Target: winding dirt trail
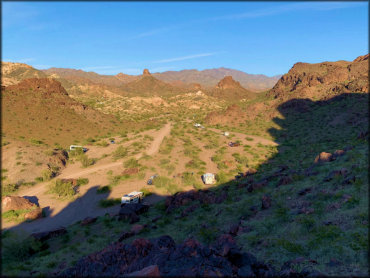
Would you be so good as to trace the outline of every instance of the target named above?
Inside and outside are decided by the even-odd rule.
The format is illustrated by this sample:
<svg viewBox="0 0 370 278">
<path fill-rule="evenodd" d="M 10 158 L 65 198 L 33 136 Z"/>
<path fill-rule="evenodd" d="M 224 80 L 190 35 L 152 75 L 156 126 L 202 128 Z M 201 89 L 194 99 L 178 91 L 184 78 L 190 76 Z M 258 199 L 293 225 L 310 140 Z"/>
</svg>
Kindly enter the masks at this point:
<svg viewBox="0 0 370 278">
<path fill-rule="evenodd" d="M 46 231 L 55 229 L 61 226 L 67 226 L 87 217 L 94 217 L 103 215 L 107 213 L 117 213 L 118 206 L 103 208 L 98 207 L 98 203 L 101 199 L 112 198 L 117 198 L 122 196 L 122 192 L 127 193 L 133 190 L 138 190 L 137 185 L 137 181 L 128 181 L 120 186 L 120 191 L 115 190 L 106 194 L 97 194 L 96 191 L 100 185 L 105 183 L 107 178 L 104 170 L 110 169 L 114 170 L 118 170 L 122 169 L 122 161 L 111 162 L 107 159 L 103 164 L 93 166 L 86 169 L 82 169 L 76 164 L 67 166 L 57 178 L 74 178 L 87 177 L 89 180 L 89 184 L 80 187 L 79 196 L 76 200 L 60 200 L 47 193 L 47 187 L 50 182 L 46 182 L 38 184 L 32 187 L 22 189 L 18 194 L 20 196 L 36 196 L 40 207 L 47 208 L 48 216 L 28 223 L 24 222 L 20 224 L 6 222 L 2 220 L 2 225 L 3 229 L 23 230 L 29 233 Z M 148 155 L 153 155 L 159 151 L 159 148 L 165 136 L 169 135 L 171 130 L 171 124 L 167 123 L 161 130 L 149 132 L 155 138 L 144 152 Z M 154 195 L 146 198 L 147 203 L 157 202 L 162 196 Z M 137 159 L 143 156 L 143 152 L 133 156 Z M 89 150 L 90 155 L 94 156 L 93 149 L 91 153 Z"/>
</svg>

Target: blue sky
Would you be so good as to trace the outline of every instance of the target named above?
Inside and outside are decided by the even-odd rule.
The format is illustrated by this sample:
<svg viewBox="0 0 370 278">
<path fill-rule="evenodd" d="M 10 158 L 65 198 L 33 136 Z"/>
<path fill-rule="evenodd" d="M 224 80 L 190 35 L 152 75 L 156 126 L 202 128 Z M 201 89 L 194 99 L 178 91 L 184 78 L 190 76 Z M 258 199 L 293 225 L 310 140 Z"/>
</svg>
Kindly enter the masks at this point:
<svg viewBox="0 0 370 278">
<path fill-rule="evenodd" d="M 368 53 L 368 2 L 193 2 L 23 2 L 2 2 L 2 61 L 22 62 L 40 69 L 52 67 L 61 67 L 79 69 L 105 74 L 116 74 L 120 72 L 131 74 L 140 74 L 145 67 L 152 72 L 160 72 L 168 70 L 199 69 L 225 67 L 241 70 L 247 73 L 273 75 L 286 73 L 296 61 L 313 63 L 327 61 L 352 60 L 361 55 Z"/>
</svg>

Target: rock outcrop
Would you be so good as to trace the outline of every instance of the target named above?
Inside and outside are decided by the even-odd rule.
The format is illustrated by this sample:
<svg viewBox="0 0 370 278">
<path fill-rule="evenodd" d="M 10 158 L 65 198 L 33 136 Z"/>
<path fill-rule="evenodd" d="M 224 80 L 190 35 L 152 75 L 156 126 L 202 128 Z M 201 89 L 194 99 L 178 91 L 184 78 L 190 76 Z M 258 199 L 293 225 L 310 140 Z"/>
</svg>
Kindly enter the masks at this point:
<svg viewBox="0 0 370 278">
<path fill-rule="evenodd" d="M 245 122 L 245 119 L 247 115 L 238 105 L 234 104 L 230 106 L 223 112 L 211 112 L 206 116 L 205 121 L 208 124 L 214 125 L 218 124 L 225 125 L 232 123 L 237 124 L 235 123 L 240 123 Z"/>
<path fill-rule="evenodd" d="M 143 76 L 151 76 L 151 75 L 148 69 L 144 69 L 143 72 Z"/>
<path fill-rule="evenodd" d="M 357 58 L 352 62 L 343 61 L 333 62 L 325 62 L 316 64 L 302 63 L 301 62 L 297 63 L 291 68 L 287 74 L 283 75 L 272 89 L 269 94 L 275 98 L 283 100 L 294 98 L 327 99 L 332 97 L 337 94 L 342 93 L 369 92 L 368 77 L 368 73 L 369 69 L 368 64 L 369 54 Z"/>
<path fill-rule="evenodd" d="M 36 205 L 26 198 L 18 196 L 7 196 L 3 198 L 2 203 L 2 212 L 6 212 L 12 210 L 26 210 L 34 208 L 38 206 Z"/>
<path fill-rule="evenodd" d="M 238 275 L 242 277 L 268 277 L 281 276 L 288 272 L 286 276 L 305 277 L 312 274 L 319 275 L 319 273 L 305 269 L 298 273 L 288 265 L 283 265 L 280 272 L 270 265 L 256 259 L 256 257 L 249 253 L 241 251 L 234 239 L 230 234 L 223 234 L 212 245 L 208 246 L 203 245 L 193 238 L 189 238 L 177 245 L 170 236 L 166 235 L 153 239 L 136 238 L 131 244 L 127 244 L 120 242 L 115 242 L 101 251 L 85 257 L 79 260 L 76 265 L 60 273 L 61 276 L 71 276 L 75 277 L 84 276 L 114 277 L 121 276 L 137 277 L 154 276 L 177 277 L 193 277 L 198 276 L 207 277 L 212 276 L 233 277 Z"/>
</svg>

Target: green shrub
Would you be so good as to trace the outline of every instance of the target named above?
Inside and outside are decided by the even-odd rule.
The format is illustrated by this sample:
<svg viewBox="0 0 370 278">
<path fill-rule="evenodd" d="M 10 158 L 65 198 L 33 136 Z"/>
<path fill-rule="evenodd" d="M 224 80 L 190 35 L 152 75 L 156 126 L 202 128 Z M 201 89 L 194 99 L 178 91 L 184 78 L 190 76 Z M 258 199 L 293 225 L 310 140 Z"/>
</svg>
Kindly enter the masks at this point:
<svg viewBox="0 0 370 278">
<path fill-rule="evenodd" d="M 104 208 L 113 206 L 121 203 L 121 199 L 119 198 L 114 198 L 116 199 L 112 199 L 100 200 L 99 202 L 99 206 Z"/>
<path fill-rule="evenodd" d="M 43 170 L 41 173 L 43 182 L 44 181 L 48 181 L 53 177 L 53 173 L 52 170 L 48 169 Z"/>
<path fill-rule="evenodd" d="M 77 185 L 79 186 L 88 184 L 89 180 L 86 178 L 78 178 L 77 181 Z"/>
<path fill-rule="evenodd" d="M 30 143 L 31 143 L 35 145 L 41 145 L 45 144 L 43 141 L 32 138 L 30 139 Z"/>
<path fill-rule="evenodd" d="M 2 240 L 2 263 L 5 264 L 17 262 L 22 262 L 28 260 L 32 254 L 36 253 L 48 246 L 30 237 L 26 237 L 18 233 L 13 233 Z"/>
<path fill-rule="evenodd" d="M 43 181 L 43 177 L 36 177 L 35 180 L 37 182 L 42 182 Z"/>
<path fill-rule="evenodd" d="M 65 183 L 61 181 L 63 180 L 57 179 L 55 182 L 50 185 L 50 192 L 56 194 L 60 197 L 71 197 L 75 195 L 76 194 L 76 190 L 73 186 L 71 182 L 67 182 Z"/>
<path fill-rule="evenodd" d="M 130 158 L 130 159 L 124 162 L 124 167 L 127 168 L 135 168 L 140 166 L 140 165 L 136 159 L 134 158 Z"/>
<path fill-rule="evenodd" d="M 141 188 L 139 191 L 143 192 L 145 198 L 146 197 L 152 195 L 153 193 L 146 188 Z"/>
<path fill-rule="evenodd" d="M 113 153 L 113 159 L 116 160 L 123 158 L 127 156 L 128 152 L 127 148 L 122 147 L 124 146 L 119 146 Z"/>
<path fill-rule="evenodd" d="M 99 187 L 97 190 L 97 194 L 102 194 L 107 193 L 111 191 L 111 187 L 109 186 L 102 186 L 104 187 Z"/>
<path fill-rule="evenodd" d="M 82 162 L 81 163 L 83 167 L 87 167 L 92 165 L 96 163 L 96 159 L 92 158 L 88 158 L 87 155 L 83 154 L 85 155 L 79 155 L 81 156 L 77 159 Z"/>
</svg>

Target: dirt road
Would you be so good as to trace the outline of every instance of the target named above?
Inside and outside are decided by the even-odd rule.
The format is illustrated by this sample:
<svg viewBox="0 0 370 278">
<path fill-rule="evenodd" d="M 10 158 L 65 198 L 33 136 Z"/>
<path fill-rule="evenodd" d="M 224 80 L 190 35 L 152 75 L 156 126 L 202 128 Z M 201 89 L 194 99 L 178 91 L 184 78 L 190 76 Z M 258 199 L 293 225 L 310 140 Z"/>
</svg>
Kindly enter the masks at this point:
<svg viewBox="0 0 370 278">
<path fill-rule="evenodd" d="M 87 177 L 89 180 L 89 184 L 80 187 L 79 197 L 73 201 L 69 200 L 60 200 L 47 193 L 47 186 L 50 182 L 38 184 L 32 187 L 23 189 L 17 194 L 20 196 L 36 196 L 40 207 L 46 208 L 48 216 L 29 223 L 24 222 L 20 224 L 9 223 L 2 220 L 2 225 L 3 229 L 23 230 L 29 233 L 45 231 L 72 224 L 87 217 L 94 217 L 103 215 L 107 213 L 118 213 L 119 206 L 107 208 L 102 208 L 98 207 L 98 202 L 103 199 L 112 198 L 118 198 L 122 196 L 122 193 L 127 193 L 133 190 L 137 190 L 137 181 L 129 181 L 122 185 L 118 191 L 116 190 L 106 194 L 97 194 L 96 191 L 100 185 L 106 183 L 106 176 L 103 172 L 104 170 L 122 168 L 122 161 L 112 162 L 106 160 L 101 164 L 95 165 L 86 169 L 82 169 L 76 164 L 67 166 L 57 178 L 74 178 Z M 157 153 L 162 142 L 165 136 L 169 135 L 171 130 L 171 124 L 167 123 L 163 128 L 158 131 L 153 131 L 148 133 L 155 138 L 144 152 L 149 155 Z M 154 203 L 164 197 L 158 195 L 154 195 L 146 198 L 147 203 Z M 134 156 L 137 160 L 144 154 L 140 153 Z M 94 156 L 93 150 L 90 150 L 90 155 Z"/>
</svg>

